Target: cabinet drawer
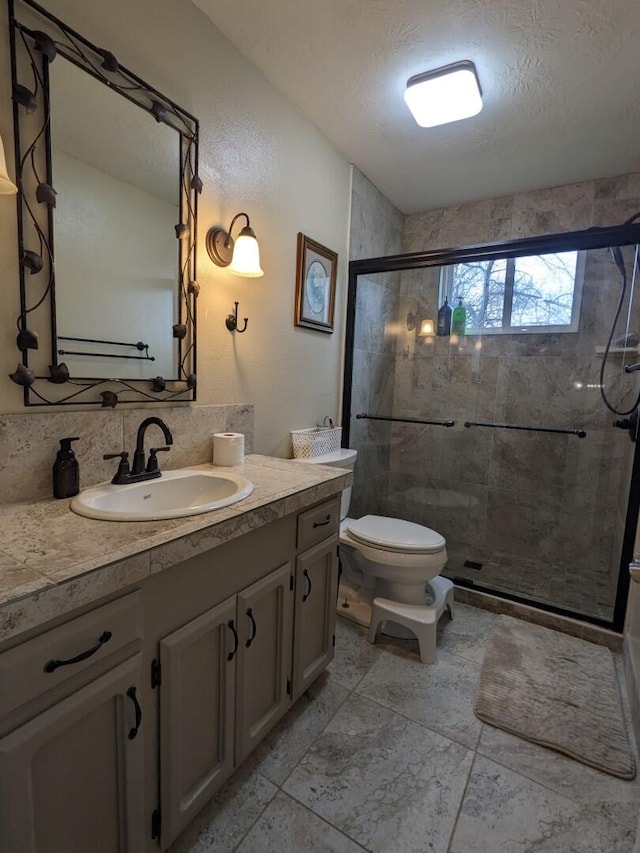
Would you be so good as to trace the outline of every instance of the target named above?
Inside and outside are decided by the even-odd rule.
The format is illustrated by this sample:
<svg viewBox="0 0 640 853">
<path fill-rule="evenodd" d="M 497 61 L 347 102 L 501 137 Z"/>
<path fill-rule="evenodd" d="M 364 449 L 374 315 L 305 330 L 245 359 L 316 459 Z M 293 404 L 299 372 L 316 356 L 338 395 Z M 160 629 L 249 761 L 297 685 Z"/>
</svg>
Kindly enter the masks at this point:
<svg viewBox="0 0 640 853">
<path fill-rule="evenodd" d="M 140 639 L 142 634 L 140 622 L 139 593 L 133 592 L 84 614 L 0 654 L 0 718 L 37 696 L 62 684 L 79 673 L 135 641 Z"/>
<path fill-rule="evenodd" d="M 304 550 L 329 537 L 335 535 L 338 530 L 340 518 L 340 495 L 300 514 L 297 521 L 297 550 Z"/>
</svg>

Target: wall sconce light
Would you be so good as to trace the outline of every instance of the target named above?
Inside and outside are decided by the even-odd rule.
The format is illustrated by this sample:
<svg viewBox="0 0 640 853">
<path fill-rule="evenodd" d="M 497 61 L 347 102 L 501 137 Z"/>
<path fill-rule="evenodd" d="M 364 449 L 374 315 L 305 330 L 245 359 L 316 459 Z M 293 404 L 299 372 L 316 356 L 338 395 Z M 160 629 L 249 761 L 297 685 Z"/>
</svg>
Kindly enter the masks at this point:
<svg viewBox="0 0 640 853">
<path fill-rule="evenodd" d="M 421 320 L 420 328 L 418 332 L 418 336 L 425 337 L 430 336 L 434 336 L 435 332 L 435 325 L 433 319 L 428 318 Z"/>
<path fill-rule="evenodd" d="M 209 256 L 216 265 L 223 267 L 229 267 L 230 272 L 247 277 L 262 277 L 264 273 L 260 266 L 259 247 L 254 231 L 251 227 L 247 213 L 241 212 L 234 217 L 227 231 L 219 227 L 210 228 L 206 236 L 206 245 Z M 246 217 L 246 225 L 241 230 L 235 242 L 231 235 L 234 224 L 239 217 Z"/>
<path fill-rule="evenodd" d="M 17 187 L 10 179 L 8 173 L 2 140 L 0 137 L 0 194 L 16 194 L 18 191 Z"/>
</svg>

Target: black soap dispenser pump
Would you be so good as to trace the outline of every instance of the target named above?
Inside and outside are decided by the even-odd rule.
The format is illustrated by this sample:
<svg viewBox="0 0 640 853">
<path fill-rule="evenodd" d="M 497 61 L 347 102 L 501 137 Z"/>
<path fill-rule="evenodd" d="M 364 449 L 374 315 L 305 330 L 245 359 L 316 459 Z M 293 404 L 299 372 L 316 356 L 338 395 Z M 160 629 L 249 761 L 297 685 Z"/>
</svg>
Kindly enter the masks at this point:
<svg viewBox="0 0 640 853">
<path fill-rule="evenodd" d="M 59 499 L 72 497 L 79 493 L 79 465 L 71 446 L 71 442 L 79 440 L 76 436 L 75 438 L 65 438 L 60 440 L 60 449 L 57 454 L 56 460 L 53 466 L 53 492 L 54 498 Z"/>
</svg>

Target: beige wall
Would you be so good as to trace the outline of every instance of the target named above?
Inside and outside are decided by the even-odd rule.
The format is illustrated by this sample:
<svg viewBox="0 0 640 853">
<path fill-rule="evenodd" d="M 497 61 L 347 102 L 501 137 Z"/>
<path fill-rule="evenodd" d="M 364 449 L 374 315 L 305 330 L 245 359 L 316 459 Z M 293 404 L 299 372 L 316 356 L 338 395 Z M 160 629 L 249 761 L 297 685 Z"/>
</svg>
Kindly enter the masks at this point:
<svg viewBox="0 0 640 853">
<path fill-rule="evenodd" d="M 122 63 L 200 119 L 200 170 L 205 187 L 199 206 L 198 280 L 201 285 L 198 320 L 198 403 L 253 403 L 255 407 L 255 450 L 285 456 L 289 449 L 288 430 L 306 426 L 338 411 L 346 283 L 350 174 L 348 163 L 295 107 L 260 75 L 188 0 L 114 0 L 106 6 L 74 0 L 47 0 L 48 9 L 93 42 L 113 52 Z M 340 254 L 334 334 L 330 336 L 293 327 L 297 234 L 300 230 Z M 212 265 L 204 248 L 204 236 L 211 225 L 225 225 L 241 210 L 247 210 L 260 242 L 264 279 L 242 279 Z M 15 205 L 12 198 L 0 198 L 0 259 L 3 311 L 0 320 L 0 358 L 4 376 L 16 367 L 18 353 L 15 347 L 15 320 L 18 310 L 18 291 Z M 0 128 L 10 162 L 12 133 L 7 29 L 4 17 L 0 34 L 0 61 L 4 70 L 0 92 Z M 0 412 L 22 412 L 21 390 L 6 379 L 0 379 Z M 240 302 L 239 315 L 251 318 L 245 335 L 231 335 L 223 325 L 235 299 Z"/>
</svg>

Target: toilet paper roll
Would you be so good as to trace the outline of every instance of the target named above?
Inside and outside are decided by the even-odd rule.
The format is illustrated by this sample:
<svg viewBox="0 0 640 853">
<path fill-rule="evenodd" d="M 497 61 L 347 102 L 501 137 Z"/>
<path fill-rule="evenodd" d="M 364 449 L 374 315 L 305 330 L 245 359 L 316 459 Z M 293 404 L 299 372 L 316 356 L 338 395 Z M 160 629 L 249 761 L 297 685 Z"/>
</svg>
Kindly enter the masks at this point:
<svg viewBox="0 0 640 853">
<path fill-rule="evenodd" d="M 213 435 L 213 464 L 217 466 L 222 466 L 226 467 L 238 465 L 242 463 L 244 458 L 244 435 L 240 433 L 229 432 L 225 433 L 217 433 Z"/>
</svg>

